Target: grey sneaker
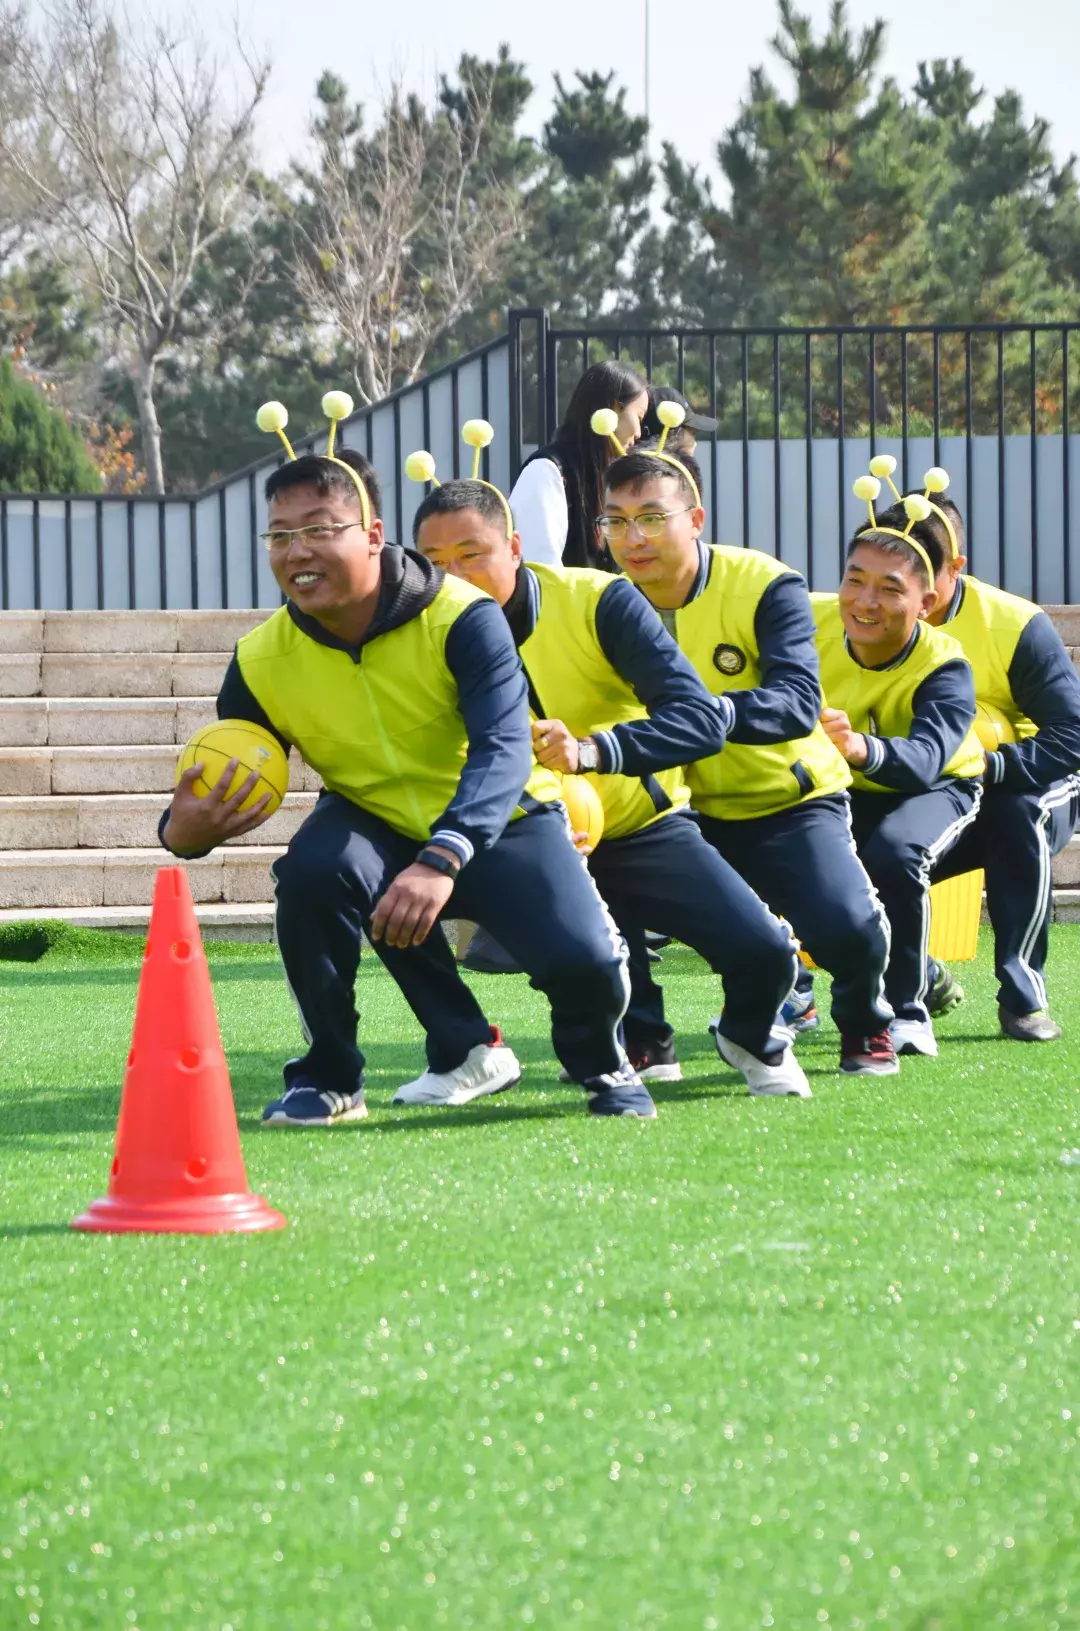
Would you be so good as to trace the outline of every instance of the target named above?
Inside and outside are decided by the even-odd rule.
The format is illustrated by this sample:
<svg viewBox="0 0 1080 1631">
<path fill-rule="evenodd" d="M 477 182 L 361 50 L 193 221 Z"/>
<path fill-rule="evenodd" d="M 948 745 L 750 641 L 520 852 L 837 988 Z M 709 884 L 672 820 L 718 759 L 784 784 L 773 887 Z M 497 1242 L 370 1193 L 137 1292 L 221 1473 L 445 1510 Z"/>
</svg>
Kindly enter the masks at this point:
<svg viewBox="0 0 1080 1631">
<path fill-rule="evenodd" d="M 1001 1031 L 1006 1037 L 1023 1042 L 1051 1042 L 1060 1039 L 1062 1035 L 1061 1029 L 1052 1019 L 1047 1009 L 1039 1010 L 1023 1015 L 1015 1015 L 999 1005 L 999 1020 Z"/>
</svg>

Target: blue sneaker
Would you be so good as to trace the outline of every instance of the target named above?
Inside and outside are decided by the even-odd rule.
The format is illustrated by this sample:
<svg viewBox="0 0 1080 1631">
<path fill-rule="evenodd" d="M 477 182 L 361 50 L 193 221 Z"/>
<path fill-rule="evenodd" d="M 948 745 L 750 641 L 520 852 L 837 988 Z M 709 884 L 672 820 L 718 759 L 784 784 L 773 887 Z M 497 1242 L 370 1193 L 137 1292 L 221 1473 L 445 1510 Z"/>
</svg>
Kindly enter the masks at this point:
<svg viewBox="0 0 1080 1631">
<path fill-rule="evenodd" d="M 628 1061 L 618 1071 L 587 1080 L 584 1085 L 589 1095 L 589 1113 L 595 1115 L 635 1117 L 641 1119 L 654 1119 L 657 1114 L 656 1106 L 633 1066 Z"/>
<path fill-rule="evenodd" d="M 368 1113 L 362 1088 L 352 1095 L 344 1095 L 332 1090 L 320 1091 L 310 1084 L 299 1083 L 287 1088 L 282 1097 L 268 1105 L 263 1113 L 261 1124 L 262 1128 L 293 1127 L 329 1127 L 366 1118 Z"/>
<path fill-rule="evenodd" d="M 777 1021 L 778 1025 L 790 1033 L 792 1037 L 816 1028 L 820 1025 L 820 1019 L 815 1004 L 812 990 L 804 995 L 796 989 L 782 1006 Z"/>
</svg>

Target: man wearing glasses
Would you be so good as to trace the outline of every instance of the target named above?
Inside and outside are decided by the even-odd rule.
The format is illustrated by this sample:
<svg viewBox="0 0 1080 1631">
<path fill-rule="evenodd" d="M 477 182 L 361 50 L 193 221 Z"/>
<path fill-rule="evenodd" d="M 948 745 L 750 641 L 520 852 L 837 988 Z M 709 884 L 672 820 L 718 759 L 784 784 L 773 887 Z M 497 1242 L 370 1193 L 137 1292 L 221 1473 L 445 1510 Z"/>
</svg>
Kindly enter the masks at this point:
<svg viewBox="0 0 1080 1631">
<path fill-rule="evenodd" d="M 777 1008 L 790 992 L 796 967 L 793 937 L 739 876 L 703 839 L 687 808 L 689 793 L 682 764 L 721 752 L 733 712 L 725 701 L 714 702 L 642 597 L 624 580 L 604 572 L 522 562 L 522 544 L 503 496 L 483 482 L 456 480 L 434 488 L 415 513 L 414 541 L 425 559 L 490 595 L 502 608 L 528 680 L 538 763 L 564 775 L 588 774 L 604 805 L 604 835 L 589 858 L 589 869 L 618 926 L 631 941 L 643 938 L 646 926 L 673 935 L 696 950 L 722 979 L 727 1005 L 713 1037 L 722 1059 L 741 1073 L 752 1094 L 809 1097 L 811 1090 L 787 1040 L 771 1034 Z M 645 1080 L 681 1080 L 670 1026 L 665 1026 L 662 992 L 650 983 L 650 1008 L 640 1021 L 628 1014 L 624 1035 L 631 1061 Z"/>
<path fill-rule="evenodd" d="M 883 976 L 889 949 L 887 921 L 852 842 L 848 796 L 850 770 L 818 722 L 822 703 L 813 617 L 804 580 L 775 559 L 753 550 L 703 545 L 700 471 L 690 454 L 666 460 L 636 451 L 614 461 L 606 473 L 606 507 L 599 523 L 618 566 L 645 595 L 712 695 L 723 700 L 730 716 L 724 751 L 688 765 L 691 803 L 704 838 L 773 910 L 786 918 L 814 960 L 833 975 L 832 1012 L 841 1034 L 841 1070 L 848 1074 L 894 1074 L 899 1066 L 887 1031 L 893 1014 L 884 997 Z M 663 1016 L 643 945 L 630 939 L 632 994 L 626 1024 L 659 1024 Z"/>
<path fill-rule="evenodd" d="M 626 997 L 625 950 L 567 831 L 557 778 L 533 764 L 526 683 L 503 615 L 489 598 L 405 550 L 384 547 L 377 478 L 366 459 L 342 449 L 337 460 L 309 455 L 285 463 L 268 478 L 270 563 L 287 604 L 239 642 L 218 696 L 218 717 L 250 720 L 270 730 L 320 773 L 326 790 L 275 866 L 278 942 L 308 1043 L 306 1053 L 285 1065 L 285 1092 L 264 1111 L 263 1126 L 327 1126 L 367 1115 L 354 991 L 364 931 L 427 1033 L 428 1069 L 400 1090 L 399 1103 L 454 1105 L 513 1086 L 521 1067 L 462 980 L 437 919 L 446 907 L 490 928 L 551 1001 L 553 1045 L 571 1080 L 585 1086 L 593 1114 L 648 1116 L 656 1113 L 617 1036 Z M 160 827 L 164 846 L 182 857 L 196 857 L 267 819 L 263 807 L 240 811 L 254 779 L 226 798 L 236 763 L 204 800 L 191 790 L 198 766 L 183 777 Z"/>
</svg>

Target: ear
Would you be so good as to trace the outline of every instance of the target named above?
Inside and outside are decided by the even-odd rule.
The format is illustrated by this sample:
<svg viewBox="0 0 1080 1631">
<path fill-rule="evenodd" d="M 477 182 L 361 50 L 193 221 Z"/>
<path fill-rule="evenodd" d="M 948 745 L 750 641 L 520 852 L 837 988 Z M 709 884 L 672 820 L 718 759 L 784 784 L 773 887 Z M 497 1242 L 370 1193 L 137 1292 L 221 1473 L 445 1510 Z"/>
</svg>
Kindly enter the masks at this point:
<svg viewBox="0 0 1080 1631">
<path fill-rule="evenodd" d="M 522 563 L 523 553 L 522 541 L 519 533 L 515 531 L 512 535 L 509 541 L 511 555 L 516 568 Z"/>
<path fill-rule="evenodd" d="M 703 507 L 696 507 L 691 512 L 691 526 L 696 539 L 704 531 L 706 520 L 706 515 Z"/>
<path fill-rule="evenodd" d="M 935 609 L 937 604 L 937 594 L 932 585 L 921 597 L 920 609 L 918 615 L 920 619 L 926 620 Z"/>
<path fill-rule="evenodd" d="M 954 573 L 954 577 L 958 577 L 966 572 L 968 564 L 966 556 L 958 555 L 953 560 L 952 564 L 955 569 Z"/>
<path fill-rule="evenodd" d="M 369 549 L 372 554 L 380 552 L 385 545 L 384 526 L 381 518 L 374 518 L 368 534 Z"/>
</svg>

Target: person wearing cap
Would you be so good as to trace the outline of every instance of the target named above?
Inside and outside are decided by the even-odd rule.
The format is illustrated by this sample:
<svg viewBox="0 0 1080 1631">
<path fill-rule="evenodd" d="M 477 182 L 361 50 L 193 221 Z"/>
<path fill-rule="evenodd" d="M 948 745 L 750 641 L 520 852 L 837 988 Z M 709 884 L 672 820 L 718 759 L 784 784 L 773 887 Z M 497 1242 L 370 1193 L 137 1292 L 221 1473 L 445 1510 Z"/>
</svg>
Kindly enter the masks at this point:
<svg viewBox="0 0 1080 1631">
<path fill-rule="evenodd" d="M 619 935 L 568 837 L 558 778 L 533 762 L 526 682 L 502 612 L 488 597 L 408 550 L 385 548 L 376 477 L 368 461 L 348 450 L 309 455 L 296 459 L 284 433 L 286 409 L 275 402 L 259 410 L 259 427 L 279 434 L 290 457 L 267 478 L 269 562 L 286 604 L 239 641 L 218 695 L 218 716 L 252 721 L 298 751 L 321 778 L 325 790 L 275 865 L 278 945 L 306 1038 L 305 1051 L 284 1066 L 285 1092 L 264 1111 L 263 1127 L 322 1127 L 367 1115 L 355 989 L 365 934 L 426 1032 L 427 1070 L 399 1091 L 398 1102 L 453 1106 L 514 1086 L 521 1067 L 460 976 L 438 919 L 444 911 L 488 924 L 550 999 L 554 1050 L 571 1078 L 586 1088 L 593 1114 L 639 1116 L 647 1097 L 618 1037 L 626 996 L 625 954 Z M 255 775 L 229 798 L 234 762 L 214 790 L 201 800 L 192 789 L 198 765 L 183 776 L 158 831 L 165 848 L 193 858 L 267 820 L 265 803 L 243 812 Z M 323 399 L 334 426 L 352 407 L 342 392 Z"/>
<path fill-rule="evenodd" d="M 644 598 L 625 580 L 607 573 L 525 562 L 511 512 L 501 494 L 481 481 L 453 481 L 433 489 L 415 513 L 415 545 L 425 558 L 491 595 L 501 605 L 528 679 L 537 759 L 566 777 L 587 776 L 604 804 L 604 834 L 588 858 L 589 870 L 621 931 L 634 938 L 650 927 L 670 933 L 696 950 L 723 980 L 726 1003 L 713 1037 L 721 1059 L 740 1072 L 753 1095 L 810 1097 L 810 1088 L 786 1037 L 771 1035 L 776 1010 L 792 987 L 796 951 L 790 932 L 703 838 L 688 810 L 689 789 L 680 766 L 699 757 L 722 754 L 730 710 L 716 704 Z M 631 1012 L 624 1023 L 628 1054 L 644 1081 L 682 1079 L 670 1028 L 663 1023 L 662 993 L 654 987 L 662 1019 L 639 1028 Z"/>
<path fill-rule="evenodd" d="M 933 566 L 935 601 L 926 619 L 958 642 L 973 670 L 976 699 L 993 732 L 979 815 L 943 864 L 938 875 L 947 878 L 979 867 L 985 870 L 986 903 L 994 938 L 1000 1028 L 1005 1037 L 1028 1042 L 1050 1042 L 1062 1036 L 1049 1011 L 1044 974 L 1052 909 L 1052 858 L 1071 840 L 1080 819 L 1080 680 L 1052 620 L 1036 604 L 967 574 L 965 522 L 940 485 L 930 515 L 913 527 Z M 931 960 L 927 1001 L 931 1013 L 946 1011 L 963 997 L 949 971 Z M 880 519 L 896 526 L 901 511 L 896 506 Z"/>
<path fill-rule="evenodd" d="M 603 505 L 603 474 L 613 452 L 591 432 L 592 415 L 600 409 L 613 411 L 624 445 L 632 445 L 641 433 L 641 421 L 650 403 L 646 381 L 624 362 L 609 360 L 589 366 L 573 390 L 564 418 L 551 442 L 537 450 L 523 465 L 509 496 L 526 559 L 544 564 L 594 568 L 613 573 L 616 569 L 596 522 Z"/>
<path fill-rule="evenodd" d="M 804 579 L 773 558 L 753 550 L 704 545 L 699 469 L 690 455 L 668 456 L 663 448 L 655 453 L 632 451 L 609 466 L 603 528 L 621 569 L 658 611 L 663 622 L 730 720 L 724 751 L 687 766 L 692 805 L 704 837 L 772 910 L 784 916 L 815 961 L 833 975 L 832 1009 L 841 1036 L 840 1069 L 846 1074 L 891 1074 L 899 1068 L 888 1030 L 893 1013 L 884 996 L 883 977 L 888 955 L 888 930 L 879 901 L 852 844 L 848 795 L 852 772 L 820 724 L 821 693 L 813 620 Z M 663 1034 L 663 1014 L 641 940 L 630 937 L 632 994 L 627 1021 Z M 661 412 L 678 419 L 677 404 L 660 405 Z"/>
<path fill-rule="evenodd" d="M 649 385 L 649 406 L 641 422 L 641 450 L 652 450 L 653 444 L 663 441 L 666 451 L 680 457 L 684 454 L 696 455 L 699 434 L 715 435 L 718 425 L 717 419 L 695 412 L 685 395 L 674 387 Z M 683 417 L 678 426 L 668 427 L 659 415 L 660 403 L 673 403 L 682 411 Z"/>
<path fill-rule="evenodd" d="M 890 1029 L 896 1052 L 936 1056 L 938 1049 L 925 999 L 930 884 L 942 875 L 942 863 L 978 817 L 985 757 L 974 728 L 976 706 L 972 671 L 958 642 L 924 621 L 934 602 L 932 566 L 911 528 L 928 507 L 924 495 L 910 497 L 901 528 L 874 514 L 873 501 L 880 484 L 871 476 L 855 482 L 856 495 L 868 501 L 870 523 L 851 538 L 839 593 L 812 595 L 825 704 L 821 717 L 826 731 L 852 769 L 852 826 L 859 854 L 886 910 L 892 939 L 884 989 L 895 1014 Z"/>
</svg>

